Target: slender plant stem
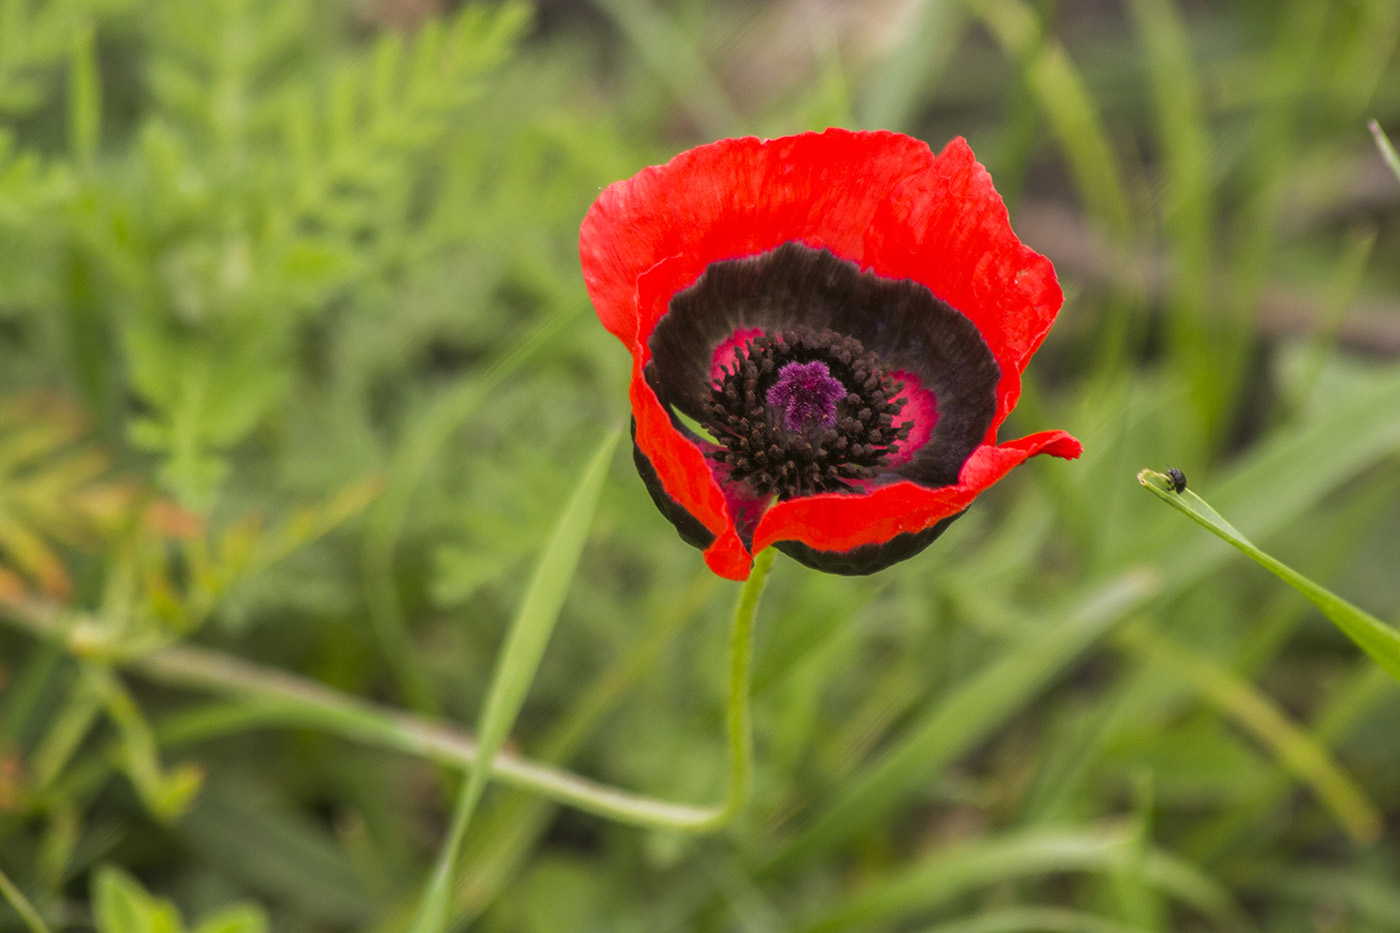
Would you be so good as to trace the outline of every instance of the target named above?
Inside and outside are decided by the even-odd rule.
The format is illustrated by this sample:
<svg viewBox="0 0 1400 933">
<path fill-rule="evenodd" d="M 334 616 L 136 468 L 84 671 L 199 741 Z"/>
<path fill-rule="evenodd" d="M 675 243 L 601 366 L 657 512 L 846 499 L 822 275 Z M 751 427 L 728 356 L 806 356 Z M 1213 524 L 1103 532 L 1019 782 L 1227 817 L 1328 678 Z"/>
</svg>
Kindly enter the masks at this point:
<svg viewBox="0 0 1400 933">
<path fill-rule="evenodd" d="M 447 915 L 453 875 L 466 832 L 477 803 L 484 791 L 486 780 L 478 780 L 475 767 L 464 780 L 455 800 L 450 826 L 444 844 L 434 865 L 426 890 L 417 910 L 411 929 L 412 933 L 440 933 L 451 928 Z M 475 766 L 481 767 L 483 755 L 479 752 L 475 760 Z M 487 754 L 485 763 L 489 767 L 494 756 Z"/>
<path fill-rule="evenodd" d="M 775 549 L 769 548 L 756 555 L 752 571 L 741 592 L 731 630 L 729 679 L 726 718 L 729 759 L 728 789 L 725 802 L 710 818 L 685 828 L 698 832 L 711 832 L 724 827 L 738 817 L 747 804 L 752 781 L 752 746 L 751 697 L 752 653 L 756 610 L 775 556 Z"/>
<path fill-rule="evenodd" d="M 464 772 L 474 768 L 479 747 L 476 738 L 462 730 L 360 699 L 299 676 L 193 646 L 174 645 L 138 657 L 110 659 L 146 679 L 180 688 L 203 690 L 230 697 L 236 703 L 219 713 L 225 727 L 244 729 L 271 726 L 314 728 L 360 742 L 421 757 Z M 729 787 L 720 805 L 696 806 L 631 793 L 519 755 L 505 748 L 491 761 L 491 777 L 503 783 L 620 823 L 700 833 L 716 831 L 732 822 L 745 807 L 751 782 L 751 730 L 749 696 L 754 618 L 775 552 L 769 549 L 756 556 L 754 568 L 739 597 L 732 629 L 726 727 L 729 756 Z M 70 632 L 57 607 L 42 602 L 0 606 L 0 617 L 38 636 L 58 642 L 76 654 L 95 654 L 93 646 Z"/>
<path fill-rule="evenodd" d="M 12 908 L 21 918 L 32 933 L 50 933 L 50 929 L 46 924 L 38 912 L 18 888 L 4 873 L 0 870 L 0 895 L 10 904 Z"/>
</svg>

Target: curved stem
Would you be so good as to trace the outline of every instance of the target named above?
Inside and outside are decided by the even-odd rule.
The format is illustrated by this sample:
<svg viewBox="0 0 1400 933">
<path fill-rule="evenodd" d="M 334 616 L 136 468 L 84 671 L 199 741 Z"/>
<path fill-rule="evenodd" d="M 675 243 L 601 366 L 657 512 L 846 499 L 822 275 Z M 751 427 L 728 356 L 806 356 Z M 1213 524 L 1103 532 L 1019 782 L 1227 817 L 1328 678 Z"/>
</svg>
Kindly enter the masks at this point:
<svg viewBox="0 0 1400 933">
<path fill-rule="evenodd" d="M 450 726 L 375 704 L 298 676 L 192 646 L 175 645 L 131 659 L 112 659 L 146 679 L 178 687 L 201 689 L 233 698 L 234 704 L 179 716 L 158 730 L 162 742 L 170 743 L 263 726 L 292 726 L 314 728 L 360 742 L 418 756 L 455 769 L 470 770 L 475 764 L 478 746 L 476 737 Z M 500 782 L 615 821 L 638 826 L 710 833 L 730 824 L 747 804 L 751 779 L 751 725 L 749 696 L 754 618 L 775 552 L 771 548 L 756 556 L 754 570 L 738 598 L 731 635 L 726 724 L 729 764 L 728 789 L 720 805 L 696 806 L 631 793 L 516 754 L 505 748 L 491 762 L 491 776 Z M 70 637 L 56 607 L 35 603 L 0 606 L 0 615 L 39 636 L 57 641 L 76 653 L 85 653 L 76 634 Z"/>
</svg>

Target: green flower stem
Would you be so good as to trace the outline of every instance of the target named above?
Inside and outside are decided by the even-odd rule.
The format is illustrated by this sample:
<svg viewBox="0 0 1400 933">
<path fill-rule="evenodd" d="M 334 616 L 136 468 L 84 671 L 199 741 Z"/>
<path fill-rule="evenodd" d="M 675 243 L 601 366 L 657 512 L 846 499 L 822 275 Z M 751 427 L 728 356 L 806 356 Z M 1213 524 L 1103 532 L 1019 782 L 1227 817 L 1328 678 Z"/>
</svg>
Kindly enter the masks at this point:
<svg viewBox="0 0 1400 933">
<path fill-rule="evenodd" d="M 731 631 L 730 654 L 730 668 L 726 720 L 730 767 L 728 791 L 725 803 L 709 818 L 687 828 L 697 832 L 708 832 L 718 830 L 735 820 L 747 805 L 752 779 L 752 760 L 751 687 L 753 634 L 756 609 L 775 556 L 775 549 L 769 548 L 756 555 L 753 569 L 740 594 Z"/>
<path fill-rule="evenodd" d="M 206 714 L 203 724 L 185 720 L 186 730 L 224 731 L 274 726 L 318 729 L 359 742 L 417 756 L 462 772 L 472 769 L 479 749 L 476 737 L 458 729 L 360 699 L 299 676 L 197 647 L 176 644 L 135 658 L 111 659 L 147 680 L 181 688 L 207 691 L 234 699 L 233 705 Z M 752 575 L 741 592 L 734 618 L 726 724 L 729 759 L 729 784 L 724 802 L 714 806 L 693 806 L 630 793 L 524 757 L 503 748 L 490 763 L 494 780 L 624 824 L 701 833 L 716 831 L 734 820 L 746 805 L 751 779 L 751 746 L 749 694 L 754 617 L 774 554 L 771 549 L 757 555 Z M 0 606 L 0 617 L 38 636 L 61 643 L 74 654 L 95 654 L 92 643 L 76 636 L 58 608 L 43 602 Z"/>
</svg>

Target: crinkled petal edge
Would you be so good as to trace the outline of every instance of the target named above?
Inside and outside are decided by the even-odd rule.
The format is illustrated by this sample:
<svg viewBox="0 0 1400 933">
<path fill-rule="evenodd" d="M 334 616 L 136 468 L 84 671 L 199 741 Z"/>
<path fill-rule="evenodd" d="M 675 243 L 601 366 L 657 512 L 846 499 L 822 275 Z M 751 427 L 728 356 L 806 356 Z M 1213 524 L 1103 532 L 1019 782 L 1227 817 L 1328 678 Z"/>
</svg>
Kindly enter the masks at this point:
<svg viewBox="0 0 1400 933">
<path fill-rule="evenodd" d="M 962 511 L 981 493 L 1031 456 L 1045 454 L 1073 460 L 1083 452 L 1081 443 L 1065 431 L 1043 432 L 995 446 L 979 446 L 962 467 L 958 485 L 930 488 L 906 481 L 884 486 L 862 496 L 822 495 L 776 503 L 762 518 L 755 533 L 753 547 L 758 550 L 780 541 L 799 541 L 817 550 L 839 552 L 892 540 L 898 535 L 921 532 Z"/>
<path fill-rule="evenodd" d="M 708 463 L 699 447 L 679 433 L 672 425 L 669 416 L 643 375 L 643 364 L 639 354 L 635 356 L 630 395 L 635 422 L 635 445 L 650 462 L 664 492 L 714 536 L 714 540 L 704 550 L 705 561 L 716 574 L 733 580 L 746 580 L 751 569 L 752 555 L 739 536 L 722 491 L 712 474 Z"/>
</svg>

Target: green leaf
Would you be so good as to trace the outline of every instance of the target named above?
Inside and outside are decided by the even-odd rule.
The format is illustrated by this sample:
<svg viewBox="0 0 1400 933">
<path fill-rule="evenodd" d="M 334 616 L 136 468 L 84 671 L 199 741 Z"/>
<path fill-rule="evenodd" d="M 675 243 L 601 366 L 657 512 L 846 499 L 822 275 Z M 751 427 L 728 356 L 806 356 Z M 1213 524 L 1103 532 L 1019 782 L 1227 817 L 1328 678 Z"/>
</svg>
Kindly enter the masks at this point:
<svg viewBox="0 0 1400 933">
<path fill-rule="evenodd" d="M 849 929 L 871 929 L 886 921 L 942 905 L 972 890 L 1016 879 L 1070 872 L 1109 874 L 1131 867 L 1142 872 L 1145 882 L 1221 922 L 1241 919 L 1241 910 L 1218 883 L 1160 849 L 1141 850 L 1130 827 L 1120 825 L 1091 830 L 1038 830 L 974 840 L 940 850 L 903 871 L 890 873 L 862 892 L 844 901 L 839 908 L 800 928 L 811 933 Z"/>
<path fill-rule="evenodd" d="M 1045 33 L 1032 6 L 1019 0 L 979 0 L 968 5 L 1011 57 L 1015 58 L 1024 72 L 1024 79 L 1043 111 L 1062 148 L 1088 211 L 1110 231 L 1120 235 L 1133 230 L 1133 214 L 1109 137 L 1095 103 L 1081 75 L 1063 45 Z"/>
<path fill-rule="evenodd" d="M 973 917 L 926 929 L 925 933 L 1148 933 L 1141 926 L 1132 926 L 1091 914 L 1051 907 L 1012 907 L 979 912 Z"/>
<path fill-rule="evenodd" d="M 151 896 L 137 881 L 118 868 L 108 865 L 99 869 L 94 881 L 92 896 L 95 926 L 100 933 L 182 933 L 185 927 L 178 910 L 169 901 Z M 267 933 L 268 923 L 265 913 L 255 905 L 239 904 L 224 909 L 211 916 L 198 926 L 195 933 Z"/>
<path fill-rule="evenodd" d="M 656 81 L 666 86 L 691 118 L 711 136 L 722 136 L 745 123 L 723 85 L 697 48 L 693 38 L 676 22 L 672 13 L 647 0 L 594 0 L 595 5 L 612 20 L 616 28 L 633 46 L 636 53 L 651 71 Z"/>
<path fill-rule="evenodd" d="M 1173 671 L 1176 676 L 1193 685 L 1204 697 L 1245 730 L 1253 734 L 1335 814 L 1343 828 L 1360 844 L 1373 843 L 1380 835 L 1383 818 L 1378 808 L 1349 774 L 1332 758 L 1325 746 L 1307 731 L 1296 726 L 1278 705 L 1230 669 L 1154 631 L 1145 624 L 1135 623 L 1126 626 L 1121 633 L 1124 642 L 1158 668 Z"/>
<path fill-rule="evenodd" d="M 267 915 L 259 908 L 252 905 L 236 905 L 225 909 L 207 918 L 200 924 L 194 933 L 266 933 L 268 926 Z"/>
<path fill-rule="evenodd" d="M 111 866 L 105 866 L 97 872 L 92 893 L 95 926 L 100 933 L 177 933 L 184 928 L 176 908 L 166 901 L 152 897 L 132 878 L 119 869 Z"/>
<path fill-rule="evenodd" d="M 277 787 L 269 787 L 259 777 L 236 774 L 232 768 L 213 774 L 208 786 L 172 830 L 191 859 L 230 880 L 237 887 L 279 905 L 279 909 L 321 929 L 368 929 L 373 912 L 374 892 L 356 866 L 350 863 L 342 840 L 333 829 L 287 800 Z"/>
<path fill-rule="evenodd" d="M 967 29 L 966 15 L 960 4 L 944 0 L 925 0 L 910 17 L 914 22 L 895 51 L 884 59 L 870 82 L 860 121 L 865 128 L 907 130 L 915 124 L 920 107 L 933 98 L 938 85 Z"/>
<path fill-rule="evenodd" d="M 617 428 L 607 437 L 592 458 L 540 558 L 506 636 L 478 725 L 479 740 L 475 763 L 459 797 L 451 827 L 431 879 L 421 899 L 413 929 L 418 933 L 435 933 L 446 928 L 451 885 L 461 841 L 490 774 L 493 759 L 510 732 L 530 686 L 573 579 L 621 430 Z"/>
<path fill-rule="evenodd" d="M 142 933 L 150 928 L 150 898 L 134 880 L 117 869 L 106 866 L 97 873 L 92 896 L 95 926 L 102 933 Z"/>
<path fill-rule="evenodd" d="M 200 509 L 209 508 L 228 469 L 220 451 L 241 442 L 286 391 L 290 375 L 280 354 L 250 328 L 235 329 L 230 333 L 180 334 L 170 328 L 139 326 L 126 329 L 125 344 L 131 381 L 153 413 L 130 422 L 130 439 L 135 446 L 167 455 L 162 474 L 183 504 Z"/>
<path fill-rule="evenodd" d="M 75 30 L 69 76 L 69 104 L 68 115 L 70 150 L 75 161 L 81 165 L 90 164 L 96 154 L 100 139 L 101 127 L 102 88 L 98 72 L 94 42 L 94 29 L 91 22 L 84 22 Z"/>
<path fill-rule="evenodd" d="M 1301 593 L 1392 676 L 1400 681 L 1400 632 L 1382 622 L 1259 549 L 1190 488 L 1177 492 L 1166 475 L 1145 468 L 1138 475 L 1138 481 L 1151 492 L 1256 561 Z"/>
<path fill-rule="evenodd" d="M 111 670 L 96 664 L 90 664 L 84 669 L 89 682 L 100 697 L 112 722 L 116 726 L 120 742 L 120 764 L 152 815 L 162 820 L 170 821 L 183 814 L 204 783 L 204 770 L 193 764 L 186 764 L 167 769 L 161 766 L 155 739 L 140 707 Z"/>
</svg>

